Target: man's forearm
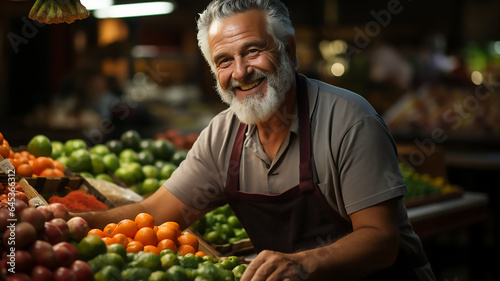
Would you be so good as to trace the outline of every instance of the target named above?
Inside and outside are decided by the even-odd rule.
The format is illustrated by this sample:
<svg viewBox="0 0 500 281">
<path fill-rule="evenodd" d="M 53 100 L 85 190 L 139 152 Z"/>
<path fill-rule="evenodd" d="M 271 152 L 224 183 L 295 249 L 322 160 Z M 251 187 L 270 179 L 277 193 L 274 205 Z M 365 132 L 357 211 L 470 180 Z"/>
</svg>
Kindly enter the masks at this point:
<svg viewBox="0 0 500 281">
<path fill-rule="evenodd" d="M 141 204 L 135 203 L 103 211 L 72 212 L 70 212 L 70 216 L 79 216 L 85 219 L 89 225 L 90 228 L 98 228 L 102 230 L 108 223 L 117 223 L 123 219 L 127 218 L 133 220 L 137 214 L 146 211 L 144 207 Z"/>
<path fill-rule="evenodd" d="M 360 229 L 346 236 L 331 244 L 302 252 L 296 254 L 301 258 L 302 267 L 307 278 L 300 280 L 331 280 L 332 275 L 337 280 L 355 280 L 387 267 L 393 264 L 397 256 L 398 246 L 398 237 L 388 236 L 382 235 L 374 229 L 367 228 L 365 229 Z"/>
</svg>

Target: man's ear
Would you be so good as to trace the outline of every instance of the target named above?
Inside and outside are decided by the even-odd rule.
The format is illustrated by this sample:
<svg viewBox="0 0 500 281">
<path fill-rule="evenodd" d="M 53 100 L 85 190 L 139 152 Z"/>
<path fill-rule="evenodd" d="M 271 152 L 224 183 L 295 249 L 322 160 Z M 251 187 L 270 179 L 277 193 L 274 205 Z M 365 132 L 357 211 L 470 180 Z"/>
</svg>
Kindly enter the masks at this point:
<svg viewBox="0 0 500 281">
<path fill-rule="evenodd" d="M 287 53 L 291 63 L 293 64 L 293 68 L 295 68 L 298 66 L 294 64 L 298 63 L 297 62 L 296 57 L 296 41 L 294 36 L 293 35 L 289 35 L 291 36 L 288 36 L 288 42 L 286 46 L 285 47 Z"/>
</svg>

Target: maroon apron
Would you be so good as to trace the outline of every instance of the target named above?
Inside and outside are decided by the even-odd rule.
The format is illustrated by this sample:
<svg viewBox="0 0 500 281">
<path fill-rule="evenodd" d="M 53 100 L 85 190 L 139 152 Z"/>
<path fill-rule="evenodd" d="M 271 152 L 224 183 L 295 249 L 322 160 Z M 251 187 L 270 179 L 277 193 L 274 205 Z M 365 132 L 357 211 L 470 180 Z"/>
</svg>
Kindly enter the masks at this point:
<svg viewBox="0 0 500 281">
<path fill-rule="evenodd" d="M 343 218 L 329 205 L 312 176 L 310 134 L 309 111 L 306 82 L 304 78 L 297 75 L 297 89 L 300 151 L 299 184 L 279 194 L 272 194 L 248 193 L 239 190 L 239 169 L 246 128 L 246 124 L 240 124 L 231 154 L 225 191 L 226 200 L 233 210 L 246 230 L 256 250 L 260 251 L 266 249 L 287 253 L 328 245 L 352 231 L 352 226 L 350 222 Z M 386 280 L 413 280 L 407 276 L 398 274 L 397 279 L 387 279 L 394 274 L 392 269 L 387 269 L 375 274 L 377 278 L 365 280 L 378 280 L 382 278 Z M 397 264 L 401 264 L 405 259 L 400 254 Z"/>
</svg>

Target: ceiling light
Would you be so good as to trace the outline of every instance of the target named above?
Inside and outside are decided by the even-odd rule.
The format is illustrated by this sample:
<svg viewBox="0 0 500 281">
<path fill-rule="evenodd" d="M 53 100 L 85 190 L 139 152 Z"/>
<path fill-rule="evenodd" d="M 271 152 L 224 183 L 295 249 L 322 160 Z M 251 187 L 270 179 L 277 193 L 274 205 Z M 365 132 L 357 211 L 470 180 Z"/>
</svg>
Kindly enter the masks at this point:
<svg viewBox="0 0 500 281">
<path fill-rule="evenodd" d="M 87 10 L 94 10 L 108 7 L 114 4 L 114 1 L 112 0 L 80 0 L 81 4 L 86 7 Z"/>
<path fill-rule="evenodd" d="M 174 9 L 174 4 L 170 2 L 150 2 L 118 5 L 114 5 L 93 11 L 96 18 L 119 18 L 130 17 L 147 16 L 154 15 L 167 14 L 171 13 Z"/>
</svg>

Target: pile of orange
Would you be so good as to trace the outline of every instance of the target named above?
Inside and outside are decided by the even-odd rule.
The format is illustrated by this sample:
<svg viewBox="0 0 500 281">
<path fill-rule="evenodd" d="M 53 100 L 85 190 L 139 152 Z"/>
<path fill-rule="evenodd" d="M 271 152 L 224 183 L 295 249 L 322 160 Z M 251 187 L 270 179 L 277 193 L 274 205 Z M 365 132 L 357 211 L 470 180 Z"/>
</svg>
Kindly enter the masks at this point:
<svg viewBox="0 0 500 281">
<path fill-rule="evenodd" d="M 199 243 L 197 237 L 192 234 L 182 232 L 178 223 L 171 221 L 166 222 L 160 225 L 156 225 L 153 217 L 147 213 L 141 213 L 136 216 L 134 220 L 129 219 L 125 219 L 117 223 L 110 223 L 106 225 L 104 229 L 91 229 L 87 235 L 98 235 L 108 245 L 117 243 L 123 245 L 128 253 L 136 253 L 141 251 L 153 253 L 159 255 L 162 250 L 169 249 L 184 256 L 188 253 L 192 253 L 199 256 L 203 256 L 206 254 L 199 250 Z"/>
<path fill-rule="evenodd" d="M 3 134 L 0 132 L 0 154 L 3 158 L 8 159 L 16 170 L 16 175 L 24 177 L 40 176 L 41 177 L 64 177 L 65 166 L 59 161 L 51 159 L 53 158 L 43 156 L 37 157 L 27 151 L 14 152 L 11 148 L 7 140 L 5 140 Z"/>
</svg>

